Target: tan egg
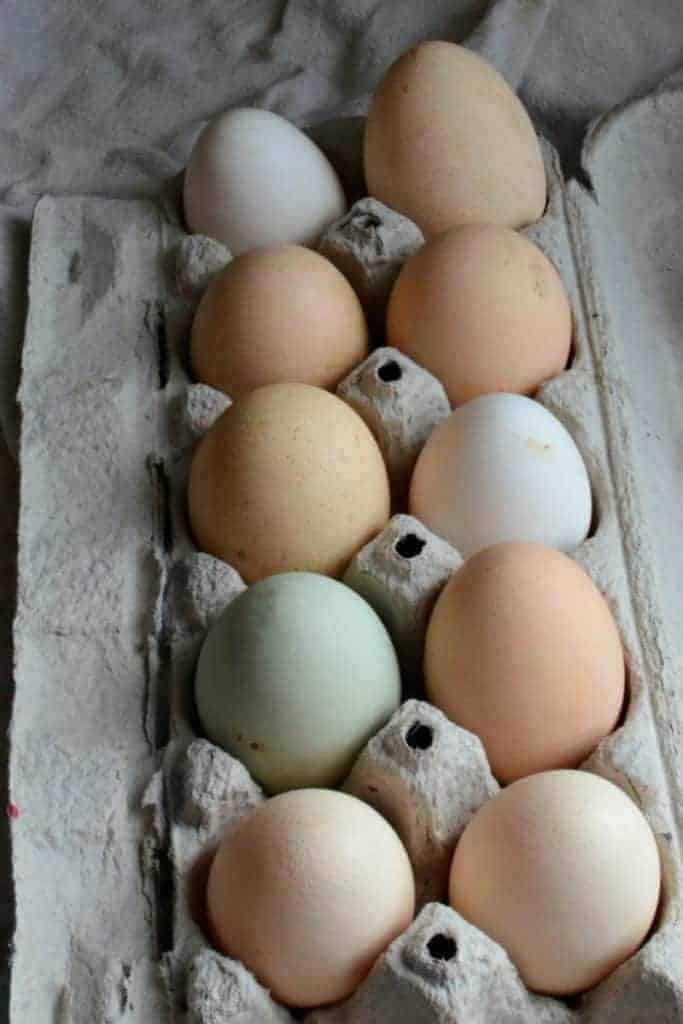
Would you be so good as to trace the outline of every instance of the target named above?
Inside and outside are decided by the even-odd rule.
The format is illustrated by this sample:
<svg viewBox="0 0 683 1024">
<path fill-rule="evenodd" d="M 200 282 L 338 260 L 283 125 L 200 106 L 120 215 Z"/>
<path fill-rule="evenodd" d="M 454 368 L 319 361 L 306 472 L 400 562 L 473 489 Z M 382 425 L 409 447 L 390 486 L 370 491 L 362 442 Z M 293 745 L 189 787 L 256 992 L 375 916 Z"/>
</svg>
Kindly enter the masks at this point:
<svg viewBox="0 0 683 1024">
<path fill-rule="evenodd" d="M 539 144 L 526 110 L 500 74 L 485 60 L 463 47 L 448 42 L 432 41 L 415 46 L 392 65 L 375 92 L 367 121 L 364 150 L 365 175 L 370 194 L 415 221 L 428 237 L 459 224 L 483 222 L 518 228 L 540 219 L 546 203 L 545 171 Z"/>
<path fill-rule="evenodd" d="M 342 400 L 322 389 L 296 383 L 270 385 L 251 392 L 228 409 L 204 436 L 195 453 L 189 479 L 189 514 L 194 535 L 200 549 L 232 564 L 249 583 L 281 571 L 306 570 L 334 576 L 341 575 L 354 553 L 385 526 L 391 509 L 388 476 L 378 445 L 362 419 Z"/>
<path fill-rule="evenodd" d="M 278 382 L 300 382 L 331 389 L 368 353 L 368 332 L 362 307 L 352 287 L 332 263 L 320 255 L 301 246 L 283 245 L 257 249 L 238 257 L 213 280 L 199 304 L 192 329 L 192 365 L 198 380 L 237 398 L 260 386 Z"/>
<path fill-rule="evenodd" d="M 306 789 L 280 795 L 255 808 L 223 839 L 211 869 L 207 891 L 208 916 L 219 949 L 242 960 L 282 1003 L 308 1008 L 336 1001 L 350 995 L 386 947 L 410 924 L 414 911 L 414 880 L 408 856 L 396 833 L 376 811 L 354 797 L 328 790 Z"/>
<path fill-rule="evenodd" d="M 530 395 L 545 381 L 559 374 L 567 364 L 571 344 L 572 320 L 569 302 L 561 278 L 552 264 L 534 244 L 510 229 L 492 225 L 467 225 L 447 231 L 431 240 L 405 264 L 393 289 L 388 310 L 387 343 L 401 350 L 441 379 L 452 405 L 459 405 L 484 393 L 512 392 Z"/>
<path fill-rule="evenodd" d="M 567 555 L 540 544 L 509 541 L 484 550 L 470 558 L 451 578 L 435 605 L 426 634 L 424 669 L 428 698 L 454 722 L 481 737 L 494 775 L 503 783 L 550 768 L 577 767 L 616 725 L 624 701 L 625 666 L 619 633 L 606 601 L 585 571 Z"/>
<path fill-rule="evenodd" d="M 484 805 L 471 820 L 458 843 L 451 866 L 449 901 L 456 911 L 504 947 L 530 990 L 561 996 L 575 994 L 594 986 L 636 951 L 646 937 L 656 913 L 660 891 L 660 863 L 656 840 L 643 814 L 627 795 L 612 783 L 588 772 L 561 770 L 534 775 L 516 782 Z"/>
</svg>

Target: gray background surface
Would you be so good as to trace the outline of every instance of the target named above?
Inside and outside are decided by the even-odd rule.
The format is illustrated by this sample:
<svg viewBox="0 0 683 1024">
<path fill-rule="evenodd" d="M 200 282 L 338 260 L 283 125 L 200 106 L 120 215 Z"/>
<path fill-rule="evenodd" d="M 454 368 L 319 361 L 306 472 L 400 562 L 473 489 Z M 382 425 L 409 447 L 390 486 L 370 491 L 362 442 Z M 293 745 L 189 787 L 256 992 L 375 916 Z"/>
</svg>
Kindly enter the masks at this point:
<svg viewBox="0 0 683 1024">
<path fill-rule="evenodd" d="M 0 417 L 8 444 L 0 443 L 0 705 L 4 736 L 11 708 L 11 625 L 14 595 L 17 471 L 10 452 L 16 450 L 18 423 L 15 402 L 25 310 L 25 279 L 31 212 L 40 193 L 130 196 L 157 194 L 183 167 L 197 132 L 209 116 L 232 105 L 252 103 L 274 109 L 303 125 L 366 109 L 370 91 L 389 63 L 410 44 L 426 38 L 463 39 L 485 19 L 495 27 L 499 56 L 542 129 L 560 149 L 566 172 L 575 173 L 585 126 L 596 115 L 649 88 L 683 64 L 683 6 L 676 0 L 556 0 L 501 0 L 492 6 L 483 0 L 288 0 L 134 0 L 5 0 L 0 3 Z M 0 866 L 0 925 L 7 940 L 12 932 L 7 834 L 3 829 Z"/>
</svg>

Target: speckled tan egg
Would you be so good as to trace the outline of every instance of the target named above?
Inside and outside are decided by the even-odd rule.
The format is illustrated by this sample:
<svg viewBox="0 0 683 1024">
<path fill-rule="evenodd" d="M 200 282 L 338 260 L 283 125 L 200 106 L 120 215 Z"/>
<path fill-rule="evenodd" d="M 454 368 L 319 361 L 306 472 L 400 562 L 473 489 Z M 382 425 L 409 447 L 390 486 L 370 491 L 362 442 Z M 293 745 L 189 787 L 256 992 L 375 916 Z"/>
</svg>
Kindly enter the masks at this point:
<svg viewBox="0 0 683 1024">
<path fill-rule="evenodd" d="M 324 789 L 305 789 L 278 795 L 250 812 L 222 841 L 211 868 L 207 890 L 207 908 L 213 936 L 220 950 L 243 961 L 278 1000 L 301 1008 L 330 1003 L 348 997 L 367 973 L 380 953 L 410 924 L 414 911 L 414 882 L 410 862 L 399 837 L 379 813 L 353 796 Z"/>
<path fill-rule="evenodd" d="M 493 66 L 466 48 L 447 42 L 429 41 L 412 48 L 391 66 L 375 93 L 367 121 L 364 149 L 365 175 L 370 194 L 415 221 L 428 237 L 459 224 L 481 222 L 519 228 L 541 218 L 546 202 L 545 172 L 540 147 L 531 121 L 521 102 Z"/>
<path fill-rule="evenodd" d="M 363 310 L 352 287 L 332 263 L 312 250 L 300 246 L 283 245 L 256 249 L 235 259 L 213 280 L 199 304 L 192 329 L 192 363 L 197 379 L 236 398 L 263 385 L 279 382 L 300 382 L 331 389 L 368 353 L 368 334 Z"/>
<path fill-rule="evenodd" d="M 404 352 L 440 379 L 453 406 L 480 395 L 493 392 L 533 393 L 543 382 L 559 374 L 567 364 L 571 343 L 572 321 L 570 305 L 561 278 L 552 263 L 533 243 L 511 229 L 493 225 L 467 225 L 446 231 L 430 241 L 404 265 L 391 294 L 387 323 L 388 343 Z"/>
<path fill-rule="evenodd" d="M 561 770 L 541 773 L 519 780 L 483 806 L 471 820 L 457 845 L 451 867 L 449 901 L 456 911 L 503 946 L 529 989 L 557 996 L 574 995 L 595 985 L 638 949 L 652 925 L 659 901 L 661 868 L 656 840 L 642 812 L 622 790 L 602 777 L 583 771 Z"/>
<path fill-rule="evenodd" d="M 489 547 L 470 558 L 452 577 L 440 595 L 429 622 L 425 647 L 425 675 L 428 698 L 454 722 L 481 737 L 494 775 L 504 784 L 537 771 L 578 766 L 616 725 L 624 701 L 625 669 L 620 635 L 606 601 L 586 572 L 566 554 L 540 544 L 512 542 Z"/>
<path fill-rule="evenodd" d="M 341 575 L 354 553 L 385 526 L 391 509 L 388 476 L 378 445 L 362 419 L 345 402 L 324 390 L 296 382 L 263 386 L 240 399 L 221 416 L 200 442 L 192 463 L 189 482 L 189 510 L 192 529 L 199 548 L 233 565 L 249 583 L 278 572 L 305 570 L 333 576 Z"/>
</svg>

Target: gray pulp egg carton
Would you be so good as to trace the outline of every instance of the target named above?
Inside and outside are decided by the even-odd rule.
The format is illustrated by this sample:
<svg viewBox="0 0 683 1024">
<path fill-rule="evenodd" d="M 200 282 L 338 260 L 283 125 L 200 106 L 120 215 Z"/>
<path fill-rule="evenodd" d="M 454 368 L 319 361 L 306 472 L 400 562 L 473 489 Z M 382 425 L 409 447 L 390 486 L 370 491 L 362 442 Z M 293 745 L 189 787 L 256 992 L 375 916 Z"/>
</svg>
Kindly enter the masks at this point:
<svg viewBox="0 0 683 1024">
<path fill-rule="evenodd" d="M 23 361 L 20 550 L 11 764 L 13 859 L 17 914 L 10 1009 L 12 1024 L 249 1024 L 293 1021 L 241 964 L 212 950 L 202 934 L 202 888 L 212 849 L 223 831 L 264 796 L 241 764 L 199 737 L 191 693 L 194 663 L 207 625 L 245 585 L 233 569 L 194 549 L 188 530 L 184 494 L 192 447 L 230 400 L 188 378 L 187 339 L 195 302 L 209 278 L 231 258 L 226 249 L 184 234 L 178 222 L 153 203 L 84 198 L 42 199 L 35 213 L 30 273 L 30 308 Z M 528 233 L 556 263 L 570 292 L 575 319 L 573 364 L 538 397 L 572 432 L 591 473 L 596 509 L 595 530 L 575 554 L 606 595 L 621 628 L 628 663 L 629 701 L 622 725 L 602 743 L 584 766 L 619 783 L 642 808 L 657 837 L 664 869 L 663 897 L 654 932 L 640 951 L 594 990 L 568 1003 L 527 992 L 504 951 L 443 903 L 450 851 L 473 812 L 498 789 L 479 741 L 424 702 L 410 698 L 362 752 L 344 787 L 380 809 L 402 834 L 415 868 L 420 913 L 345 1004 L 308 1013 L 307 1024 L 672 1024 L 683 1019 L 683 942 L 680 929 L 682 779 L 681 661 L 675 633 L 683 610 L 683 508 L 663 467 L 680 466 L 681 174 L 683 162 L 683 91 L 665 88 L 602 119 L 586 139 L 582 181 L 563 182 L 555 155 L 546 147 L 550 184 L 549 210 Z M 419 694 L 419 652 L 429 610 L 460 556 L 411 517 L 399 516 L 351 562 L 346 579 L 379 609 L 396 639 L 410 694 Z M 340 394 L 366 417 L 386 454 L 397 498 L 404 490 L 409 464 L 431 426 L 447 413 L 438 381 L 400 354 L 381 348 L 340 386 Z M 394 215 L 363 203 L 327 234 L 322 248 L 362 284 L 374 319 L 416 232 Z"/>
</svg>

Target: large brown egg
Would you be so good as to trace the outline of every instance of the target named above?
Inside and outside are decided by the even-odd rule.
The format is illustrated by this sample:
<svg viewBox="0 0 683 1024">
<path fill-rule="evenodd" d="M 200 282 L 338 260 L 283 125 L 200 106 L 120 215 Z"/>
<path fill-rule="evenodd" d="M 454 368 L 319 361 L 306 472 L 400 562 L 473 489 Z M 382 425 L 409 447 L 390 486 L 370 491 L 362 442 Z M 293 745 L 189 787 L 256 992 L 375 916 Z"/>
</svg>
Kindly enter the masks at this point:
<svg viewBox="0 0 683 1024">
<path fill-rule="evenodd" d="M 332 389 L 368 353 L 368 334 L 364 314 L 355 292 L 344 276 L 324 257 L 301 246 L 283 245 L 257 249 L 238 257 L 211 282 L 198 307 L 192 330 L 192 364 L 199 380 L 236 398 L 260 386 L 278 382 L 300 382 Z"/>
<path fill-rule="evenodd" d="M 404 265 L 392 292 L 388 311 L 387 330 L 388 343 L 409 355 L 441 380 L 453 405 L 459 405 L 482 394 L 497 392 L 531 394 L 545 381 L 562 372 L 567 362 L 571 343 L 572 323 L 570 306 L 562 281 L 554 266 L 534 244 L 510 229 L 492 225 L 467 225 L 447 231 L 430 241 Z"/>
<path fill-rule="evenodd" d="M 341 575 L 354 553 L 385 526 L 390 512 L 390 493 L 386 468 L 376 441 L 362 419 L 347 404 L 327 391 L 304 384 L 274 384 L 255 390 L 231 406 L 204 436 L 195 453 L 189 479 L 189 512 L 194 535 L 200 549 L 232 564 L 248 583 L 279 572 L 305 570 L 333 576 Z"/>
<path fill-rule="evenodd" d="M 494 775 L 503 783 L 546 769 L 578 766 L 616 725 L 624 701 L 625 666 L 619 633 L 606 601 L 586 572 L 566 554 L 540 544 L 514 542 L 498 544 L 471 557 L 451 578 L 435 605 L 428 627 L 425 650 L 425 675 L 428 698 L 454 722 L 481 737 Z"/>
<path fill-rule="evenodd" d="M 374 809 L 350 795 L 323 789 L 305 789 L 276 796 L 250 812 L 222 841 L 210 871 L 207 892 L 208 913 L 215 942 L 224 953 L 241 959 L 278 1000 L 301 1008 L 334 1002 L 350 995 L 386 947 L 409 925 L 413 917 L 415 896 L 413 874 L 407 853 L 395 831 Z"/>
<path fill-rule="evenodd" d="M 367 121 L 364 157 L 368 193 L 415 221 L 427 237 L 459 224 L 483 222 L 518 228 L 541 218 L 546 202 L 545 172 L 539 144 L 526 110 L 500 74 L 489 63 L 463 47 L 447 42 L 429 41 L 410 50 L 391 66 L 375 93 Z"/>
<path fill-rule="evenodd" d="M 661 869 L 656 840 L 642 812 L 621 789 L 601 777 L 582 771 L 561 770 L 537 774 L 514 783 L 479 809 L 466 828 L 456 848 L 450 874 L 450 903 L 460 914 L 503 946 L 527 986 L 535 991 L 561 996 L 576 994 L 595 985 L 637 950 L 651 927 L 659 902 Z M 648 1013 L 637 1018 L 646 1022 Z"/>
</svg>

